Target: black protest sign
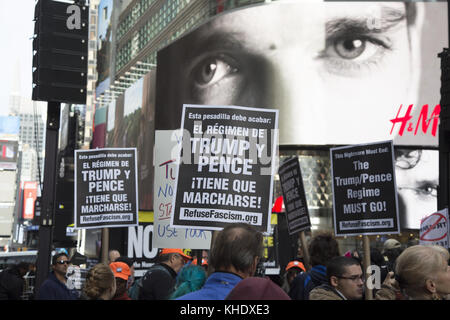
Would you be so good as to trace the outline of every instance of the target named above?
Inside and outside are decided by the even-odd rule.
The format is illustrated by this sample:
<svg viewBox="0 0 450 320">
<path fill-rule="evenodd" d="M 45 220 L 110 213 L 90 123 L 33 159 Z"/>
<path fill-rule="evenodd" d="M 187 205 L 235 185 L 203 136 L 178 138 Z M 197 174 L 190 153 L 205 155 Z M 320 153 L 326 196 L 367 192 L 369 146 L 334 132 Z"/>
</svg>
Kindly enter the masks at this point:
<svg viewBox="0 0 450 320">
<path fill-rule="evenodd" d="M 138 203 L 136 152 L 136 148 L 105 148 L 107 149 L 84 150 L 75 150 L 75 204 L 74 208 L 75 222 L 75 228 L 123 227 L 137 225 L 138 221 Z"/>
<path fill-rule="evenodd" d="M 311 227 L 303 182 L 298 157 L 293 157 L 284 161 L 280 166 L 278 171 L 282 190 L 288 225 L 289 235 L 292 235 L 300 231 L 303 231 Z"/>
<path fill-rule="evenodd" d="M 400 232 L 398 213 L 397 193 L 394 170 L 393 147 L 392 141 L 385 141 L 376 143 L 335 148 L 330 149 L 332 168 L 333 206 L 335 231 L 336 236 L 353 235 L 391 234 Z"/>
<path fill-rule="evenodd" d="M 229 224 L 240 222 L 251 224 L 263 232 L 268 232 L 270 225 L 273 179 L 277 143 L 276 142 L 278 114 L 277 110 L 228 106 L 224 107 L 191 105 L 185 105 L 183 109 L 182 126 L 183 132 L 182 149 L 178 163 L 171 225 L 175 227 L 187 227 L 214 230 L 219 230 Z"/>
</svg>

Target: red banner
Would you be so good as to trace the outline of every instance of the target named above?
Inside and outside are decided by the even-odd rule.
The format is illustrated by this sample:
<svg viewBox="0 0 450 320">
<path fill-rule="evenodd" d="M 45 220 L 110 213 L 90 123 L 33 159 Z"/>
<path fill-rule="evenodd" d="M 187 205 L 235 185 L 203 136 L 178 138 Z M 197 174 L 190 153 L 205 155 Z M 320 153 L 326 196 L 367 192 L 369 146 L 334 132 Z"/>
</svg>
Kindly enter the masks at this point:
<svg viewBox="0 0 450 320">
<path fill-rule="evenodd" d="M 37 182 L 33 182 L 29 181 L 30 182 L 24 182 L 23 185 L 23 200 L 24 198 L 23 207 L 23 217 L 24 219 L 28 219 L 30 220 L 34 218 L 35 208 L 35 202 L 37 195 Z"/>
</svg>

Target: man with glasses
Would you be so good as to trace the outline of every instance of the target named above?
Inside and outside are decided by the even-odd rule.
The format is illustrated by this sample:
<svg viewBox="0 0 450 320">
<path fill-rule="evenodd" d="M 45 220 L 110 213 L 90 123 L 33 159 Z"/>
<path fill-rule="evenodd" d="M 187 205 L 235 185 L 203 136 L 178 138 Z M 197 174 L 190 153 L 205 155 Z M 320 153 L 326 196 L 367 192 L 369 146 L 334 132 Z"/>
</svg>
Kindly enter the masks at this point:
<svg viewBox="0 0 450 320">
<path fill-rule="evenodd" d="M 342 256 L 332 258 L 327 266 L 327 273 L 328 283 L 315 288 L 310 292 L 309 299 L 312 300 L 362 300 L 364 289 L 364 276 L 359 261 L 353 258 Z"/>
<path fill-rule="evenodd" d="M 75 291 L 70 290 L 66 285 L 67 281 L 66 275 L 69 263 L 69 257 L 64 253 L 60 253 L 53 256 L 52 261 L 52 270 L 47 279 L 43 283 L 39 289 L 37 297 L 38 300 L 75 300 L 79 298 Z"/>
</svg>

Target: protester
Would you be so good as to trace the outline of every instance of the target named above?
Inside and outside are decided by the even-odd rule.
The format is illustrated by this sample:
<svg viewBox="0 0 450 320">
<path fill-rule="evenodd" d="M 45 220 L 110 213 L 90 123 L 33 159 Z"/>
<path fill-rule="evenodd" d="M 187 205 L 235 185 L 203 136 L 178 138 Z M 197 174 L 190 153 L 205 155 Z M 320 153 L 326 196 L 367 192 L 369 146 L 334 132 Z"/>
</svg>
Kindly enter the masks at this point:
<svg viewBox="0 0 450 320">
<path fill-rule="evenodd" d="M 389 239 L 385 241 L 383 245 L 383 249 L 382 253 L 387 263 L 388 270 L 391 271 L 395 270 L 395 264 L 397 257 L 401 254 L 403 250 L 401 244 L 398 240 L 394 239 Z"/>
<path fill-rule="evenodd" d="M 382 283 L 385 279 L 387 275 L 389 270 L 388 269 L 387 263 L 379 249 L 372 247 L 370 249 L 370 256 L 371 266 L 379 268 L 380 274 L 380 280 Z"/>
<path fill-rule="evenodd" d="M 69 262 L 69 256 L 65 253 L 60 253 L 53 256 L 52 261 L 52 270 L 49 275 L 47 279 L 44 281 L 39 289 L 37 297 L 38 300 L 75 300 L 79 297 L 75 290 L 71 290 L 66 286 L 67 280 L 66 276 Z"/>
<path fill-rule="evenodd" d="M 205 271 L 206 273 L 208 270 L 208 259 L 206 258 L 202 258 L 201 262 L 201 266 Z M 197 258 L 194 258 L 194 260 L 192 262 L 193 265 L 197 265 Z"/>
<path fill-rule="evenodd" d="M 112 271 L 108 265 L 101 263 L 94 266 L 88 271 L 84 285 L 82 293 L 81 299 L 86 300 L 110 300 L 113 298 L 116 291 L 116 283 L 114 275 Z"/>
<path fill-rule="evenodd" d="M 121 262 L 126 263 L 130 270 L 131 275 L 130 276 L 128 280 L 128 285 L 130 289 L 133 284 L 134 284 L 135 274 L 133 260 L 129 258 L 124 256 L 120 256 L 114 261 L 117 262 Z"/>
<path fill-rule="evenodd" d="M 289 296 L 294 300 L 309 300 L 309 292 L 316 287 L 327 283 L 326 270 L 326 264 L 334 257 L 339 256 L 339 247 L 337 241 L 330 232 L 320 232 L 312 238 L 309 247 L 310 258 L 312 269 L 307 272 L 301 273 L 292 281 Z"/>
<path fill-rule="evenodd" d="M 326 271 L 328 283 L 319 286 L 311 290 L 309 296 L 309 300 L 361 300 L 363 296 L 364 284 L 364 276 L 359 261 L 355 258 L 343 256 L 339 256 L 331 259 L 327 265 Z"/>
<path fill-rule="evenodd" d="M 440 300 L 445 298 L 450 292 L 450 268 L 448 264 L 449 258 L 449 254 L 448 250 L 435 246 L 429 246 L 418 245 L 407 248 L 403 251 L 397 259 L 395 271 L 395 279 L 403 293 L 408 299 L 417 300 Z"/>
<path fill-rule="evenodd" d="M 22 298 L 24 286 L 24 281 L 23 277 L 28 271 L 29 267 L 29 263 L 25 262 L 21 262 L 18 264 L 10 267 L 4 270 L 0 274 L 0 300 L 21 300 Z"/>
<path fill-rule="evenodd" d="M 288 293 L 290 289 L 292 281 L 294 280 L 297 275 L 303 272 L 306 272 L 306 270 L 303 263 L 299 261 L 295 260 L 289 262 L 285 269 L 285 272 L 283 276 L 283 280 L 282 287 L 285 292 Z"/>
<path fill-rule="evenodd" d="M 113 300 L 132 300 L 129 296 L 127 291 L 130 285 L 129 279 L 130 279 L 132 274 L 130 268 L 127 264 L 123 262 L 118 262 L 117 260 L 109 265 L 114 275 L 116 283 L 116 291 L 112 299 Z"/>
<path fill-rule="evenodd" d="M 173 293 L 176 282 L 176 278 L 178 273 L 187 261 L 191 260 L 192 258 L 184 253 L 181 249 L 162 249 L 159 255 L 159 263 L 157 263 L 150 268 L 142 278 L 138 294 L 139 300 L 162 300 L 169 299 L 171 294 Z"/>
<path fill-rule="evenodd" d="M 235 223 L 227 226 L 217 234 L 215 241 L 213 242 L 209 257 L 209 266 L 212 272 L 201 289 L 187 294 L 176 299 L 178 300 L 224 300 L 231 290 L 243 279 L 254 276 L 258 262 L 263 252 L 263 235 L 251 225 L 240 223 Z"/>
<path fill-rule="evenodd" d="M 230 292 L 226 297 L 225 300 L 291 300 L 285 291 L 268 278 L 254 277 L 249 277 L 239 282 Z"/>
<path fill-rule="evenodd" d="M 170 298 L 175 299 L 188 293 L 196 291 L 202 288 L 205 282 L 207 276 L 205 271 L 203 267 L 195 265 L 193 263 L 184 267 L 183 267 L 178 275 L 175 287 L 175 291 L 173 293 Z"/>
</svg>

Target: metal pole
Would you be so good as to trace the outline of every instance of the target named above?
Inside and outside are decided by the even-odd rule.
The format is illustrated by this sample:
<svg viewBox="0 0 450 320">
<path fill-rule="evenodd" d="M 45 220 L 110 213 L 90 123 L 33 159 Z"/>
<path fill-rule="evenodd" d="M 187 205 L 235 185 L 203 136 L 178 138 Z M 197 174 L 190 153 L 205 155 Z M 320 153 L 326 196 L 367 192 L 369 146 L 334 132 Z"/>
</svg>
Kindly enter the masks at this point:
<svg viewBox="0 0 450 320">
<path fill-rule="evenodd" d="M 60 122 L 60 102 L 48 102 L 47 111 L 46 143 L 45 148 L 45 158 L 44 177 L 42 195 L 42 206 L 39 229 L 38 254 L 36 265 L 36 283 L 35 285 L 36 295 L 41 285 L 48 276 L 50 265 L 51 254 L 53 238 L 53 230 L 55 206 L 56 188 L 57 150 L 58 152 L 58 138 Z"/>
</svg>

